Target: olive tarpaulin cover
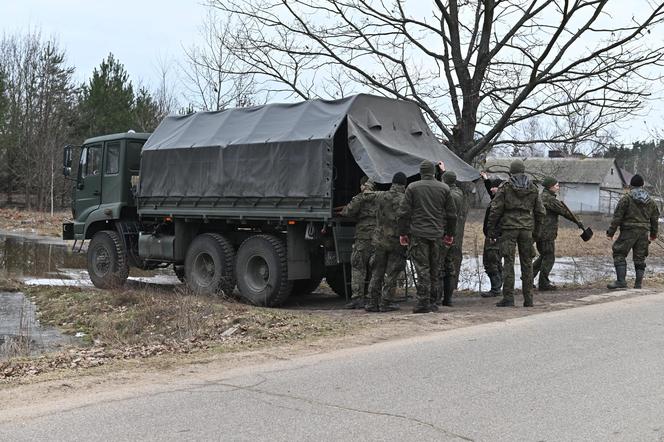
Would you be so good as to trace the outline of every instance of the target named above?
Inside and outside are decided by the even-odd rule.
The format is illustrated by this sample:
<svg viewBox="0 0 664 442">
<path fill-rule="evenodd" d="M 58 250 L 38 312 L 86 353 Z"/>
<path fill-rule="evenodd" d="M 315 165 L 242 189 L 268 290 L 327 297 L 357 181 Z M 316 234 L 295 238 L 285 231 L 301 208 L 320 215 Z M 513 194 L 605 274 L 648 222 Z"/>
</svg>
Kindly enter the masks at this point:
<svg viewBox="0 0 664 442">
<path fill-rule="evenodd" d="M 427 125 L 417 105 L 411 102 L 361 94 L 334 101 L 312 100 L 291 104 L 270 104 L 262 106 L 166 117 L 149 138 L 142 150 L 139 196 L 148 197 L 330 197 L 334 175 L 332 161 L 334 136 L 346 119 L 347 123 L 347 144 L 358 166 L 372 179 L 380 183 L 389 183 L 396 172 L 402 171 L 408 176 L 417 175 L 422 160 L 445 161 L 447 169 L 455 171 L 459 181 L 470 181 L 479 178 L 478 172 L 437 141 Z"/>
</svg>

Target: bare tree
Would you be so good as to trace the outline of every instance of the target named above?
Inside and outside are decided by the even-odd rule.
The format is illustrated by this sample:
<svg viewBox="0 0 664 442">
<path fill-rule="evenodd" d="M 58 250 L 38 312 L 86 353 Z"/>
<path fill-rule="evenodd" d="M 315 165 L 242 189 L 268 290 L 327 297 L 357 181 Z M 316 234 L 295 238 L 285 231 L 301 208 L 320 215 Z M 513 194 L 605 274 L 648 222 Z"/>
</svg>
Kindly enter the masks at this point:
<svg viewBox="0 0 664 442">
<path fill-rule="evenodd" d="M 6 36 L 0 41 L 0 66 L 3 66 L 8 108 L 0 136 L 0 153 L 3 159 L 2 179 L 10 204 L 14 194 L 22 192 L 26 208 L 49 209 L 53 210 L 58 189 L 62 192 L 65 187 L 61 174 L 57 173 L 60 169 L 61 149 L 72 129 L 76 91 L 72 80 L 74 69 L 65 65 L 65 55 L 53 39 L 44 41 L 38 31 L 24 35 Z"/>
<path fill-rule="evenodd" d="M 608 126 L 638 110 L 649 96 L 648 82 L 652 65 L 661 66 L 664 52 L 661 41 L 648 38 L 652 28 L 661 25 L 664 18 L 664 3 L 647 1 L 630 15 L 611 16 L 607 11 L 609 0 L 436 0 L 426 3 L 395 0 L 208 0 L 210 6 L 236 21 L 237 26 L 232 34 L 216 34 L 221 47 L 235 59 L 219 70 L 224 73 L 254 75 L 265 90 L 272 92 L 287 92 L 300 98 L 331 97 L 368 89 L 376 93 L 416 102 L 453 151 L 468 161 L 500 144 L 518 145 L 537 143 L 571 144 L 591 139 Z M 564 119 L 580 106 L 588 113 L 583 125 L 571 130 L 553 131 L 543 139 L 520 140 L 514 127 L 532 118 Z"/>
<path fill-rule="evenodd" d="M 185 79 L 185 86 L 188 91 L 187 98 L 193 107 L 203 110 L 213 111 L 222 110 L 230 106 L 245 107 L 254 104 L 255 91 L 254 86 L 253 74 L 244 72 L 236 72 L 237 59 L 232 52 L 230 40 L 234 31 L 233 22 L 230 18 L 220 22 L 214 12 L 209 13 L 202 27 L 201 32 L 203 39 L 203 46 L 193 46 L 185 50 L 186 62 L 181 66 Z"/>
</svg>

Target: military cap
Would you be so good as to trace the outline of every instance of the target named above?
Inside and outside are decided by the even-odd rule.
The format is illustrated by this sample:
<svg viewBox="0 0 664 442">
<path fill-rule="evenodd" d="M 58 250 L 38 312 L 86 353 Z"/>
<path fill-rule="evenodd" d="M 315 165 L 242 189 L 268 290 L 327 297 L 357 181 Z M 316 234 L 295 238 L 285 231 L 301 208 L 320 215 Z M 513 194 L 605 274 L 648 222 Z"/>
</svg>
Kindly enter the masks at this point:
<svg viewBox="0 0 664 442">
<path fill-rule="evenodd" d="M 544 188 L 548 189 L 558 183 L 558 180 L 550 176 L 548 176 L 543 179 L 542 184 Z"/>
<path fill-rule="evenodd" d="M 454 184 L 456 181 L 457 177 L 454 171 L 445 171 L 442 177 L 443 181 L 447 184 Z"/>
</svg>

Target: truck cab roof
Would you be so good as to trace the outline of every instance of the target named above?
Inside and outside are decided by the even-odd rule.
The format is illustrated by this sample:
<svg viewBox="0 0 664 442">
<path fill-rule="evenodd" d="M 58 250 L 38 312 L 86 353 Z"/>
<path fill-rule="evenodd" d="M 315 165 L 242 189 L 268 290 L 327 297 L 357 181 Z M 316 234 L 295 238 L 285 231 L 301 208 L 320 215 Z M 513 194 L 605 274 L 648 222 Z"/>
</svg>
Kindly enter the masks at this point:
<svg viewBox="0 0 664 442">
<path fill-rule="evenodd" d="M 118 140 L 123 139 L 128 139 L 147 140 L 152 133 L 123 132 L 122 133 L 118 133 L 100 136 L 89 138 L 84 141 L 84 144 L 88 144 L 95 143 Z"/>
</svg>

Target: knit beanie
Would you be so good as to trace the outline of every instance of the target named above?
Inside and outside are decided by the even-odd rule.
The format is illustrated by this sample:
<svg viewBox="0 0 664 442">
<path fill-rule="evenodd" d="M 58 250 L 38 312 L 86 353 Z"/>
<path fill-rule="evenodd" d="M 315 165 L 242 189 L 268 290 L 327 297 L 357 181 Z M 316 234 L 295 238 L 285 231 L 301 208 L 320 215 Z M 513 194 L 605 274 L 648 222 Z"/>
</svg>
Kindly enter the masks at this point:
<svg viewBox="0 0 664 442">
<path fill-rule="evenodd" d="M 522 160 L 514 160 L 510 165 L 510 174 L 515 174 L 524 173 L 525 171 L 525 166 Z"/>
<path fill-rule="evenodd" d="M 406 175 L 402 172 L 398 172 L 393 176 L 392 183 L 406 186 L 407 184 L 407 179 Z"/>
<path fill-rule="evenodd" d="M 454 184 L 456 181 L 457 177 L 454 171 L 446 171 L 443 175 L 442 177 L 444 182 L 449 185 Z"/>
<path fill-rule="evenodd" d="M 558 183 L 558 182 L 555 178 L 548 176 L 543 179 L 542 184 L 545 189 L 548 189 Z"/>
<path fill-rule="evenodd" d="M 642 187 L 644 184 L 644 180 L 642 176 L 638 174 L 636 174 L 631 178 L 630 182 L 630 186 L 635 187 Z"/>
<path fill-rule="evenodd" d="M 420 175 L 422 176 L 426 175 L 433 176 L 434 174 L 434 165 L 431 161 L 425 160 L 420 164 Z"/>
</svg>

